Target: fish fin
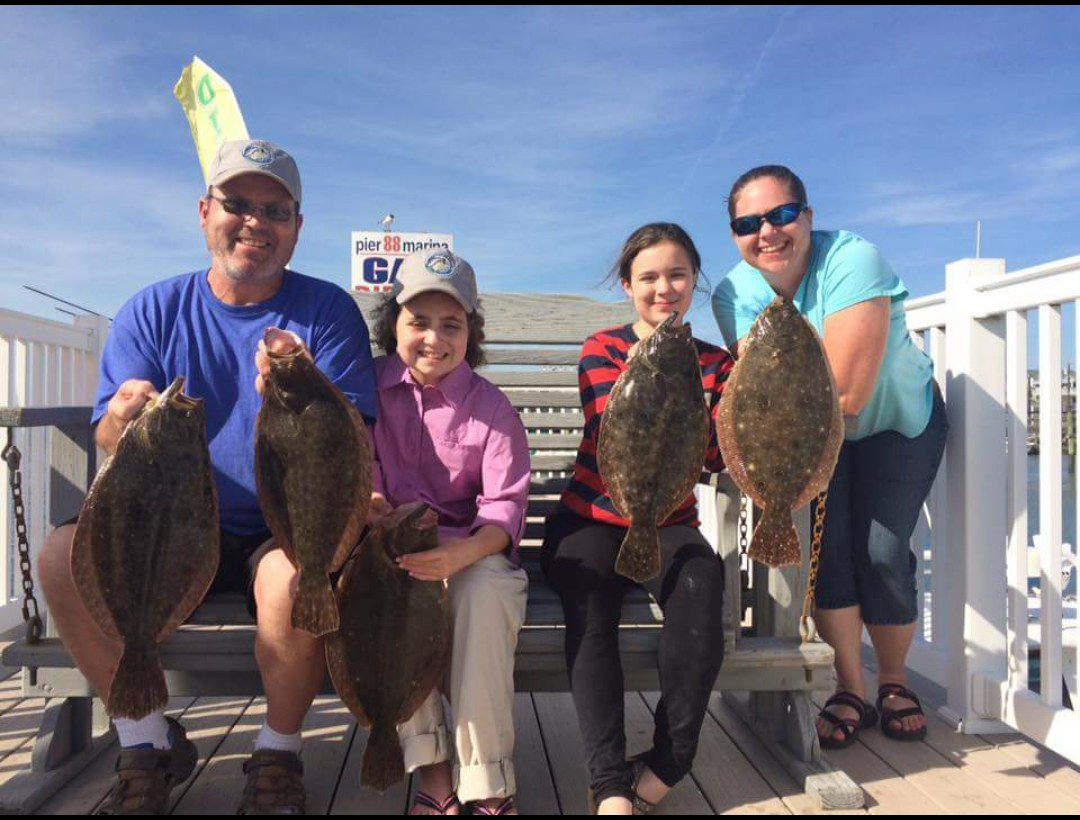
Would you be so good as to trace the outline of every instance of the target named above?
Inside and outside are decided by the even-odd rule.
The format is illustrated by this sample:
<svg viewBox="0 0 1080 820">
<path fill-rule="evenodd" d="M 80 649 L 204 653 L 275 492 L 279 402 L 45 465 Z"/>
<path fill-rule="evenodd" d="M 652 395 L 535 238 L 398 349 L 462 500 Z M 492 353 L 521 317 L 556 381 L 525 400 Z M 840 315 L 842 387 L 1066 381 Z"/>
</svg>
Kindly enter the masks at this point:
<svg viewBox="0 0 1080 820">
<path fill-rule="evenodd" d="M 337 602 L 328 578 L 325 574 L 301 572 L 298 582 L 298 590 L 292 611 L 292 626 L 316 637 L 338 630 L 340 623 Z"/>
<path fill-rule="evenodd" d="M 801 563 L 802 549 L 798 534 L 793 522 L 790 511 L 775 505 L 765 508 L 762 519 L 754 531 L 748 553 L 750 558 L 772 567 L 793 565 Z"/>
<path fill-rule="evenodd" d="M 363 758 L 360 780 L 361 784 L 383 792 L 389 787 L 402 781 L 405 775 L 403 754 L 396 727 L 392 726 L 388 728 L 376 724 L 370 734 Z"/>
<path fill-rule="evenodd" d="M 109 716 L 138 720 L 167 705 L 168 692 L 156 644 L 125 644 L 118 667 L 109 690 L 107 709 Z"/>
<path fill-rule="evenodd" d="M 615 572 L 638 583 L 642 583 L 656 577 L 660 572 L 659 541 L 656 527 L 632 524 L 623 541 L 615 565 Z"/>
</svg>

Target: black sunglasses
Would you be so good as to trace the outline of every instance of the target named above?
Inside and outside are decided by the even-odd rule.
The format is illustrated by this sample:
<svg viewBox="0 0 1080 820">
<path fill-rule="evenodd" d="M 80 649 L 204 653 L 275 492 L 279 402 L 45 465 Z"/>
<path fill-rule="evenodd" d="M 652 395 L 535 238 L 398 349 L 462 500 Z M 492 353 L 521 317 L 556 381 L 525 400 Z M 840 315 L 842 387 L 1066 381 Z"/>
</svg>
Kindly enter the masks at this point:
<svg viewBox="0 0 1080 820">
<path fill-rule="evenodd" d="M 748 236 L 759 232 L 763 221 L 767 221 L 772 226 L 779 227 L 787 225 L 795 221 L 803 211 L 808 210 L 808 204 L 795 202 L 781 205 L 762 215 L 743 216 L 732 220 L 730 224 L 733 231 L 737 236 Z"/>
</svg>

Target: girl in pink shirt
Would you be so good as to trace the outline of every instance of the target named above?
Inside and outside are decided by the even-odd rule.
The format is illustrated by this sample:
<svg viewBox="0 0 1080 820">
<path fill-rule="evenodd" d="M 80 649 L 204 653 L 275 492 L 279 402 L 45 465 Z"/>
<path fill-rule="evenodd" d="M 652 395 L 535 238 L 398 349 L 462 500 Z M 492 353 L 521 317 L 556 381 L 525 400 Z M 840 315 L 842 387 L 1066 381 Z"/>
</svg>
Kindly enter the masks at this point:
<svg viewBox="0 0 1080 820">
<path fill-rule="evenodd" d="M 516 789 L 513 765 L 513 671 L 517 637 L 525 616 L 528 578 L 517 562 L 517 545 L 524 531 L 530 472 L 527 437 L 517 412 L 500 390 L 472 370 L 483 362 L 483 316 L 479 313 L 475 276 L 469 263 L 449 252 L 439 249 L 415 253 L 402 262 L 393 293 L 376 310 L 373 338 L 388 355 L 377 360 L 378 420 L 374 427 L 375 457 L 373 508 L 379 513 L 408 502 L 424 501 L 438 513 L 440 538 L 436 549 L 399 558 L 400 569 L 423 581 L 445 580 L 450 595 L 454 638 L 445 691 L 452 705 L 452 720 L 448 721 L 441 695 L 436 690 L 409 721 L 398 728 L 408 772 L 419 770 L 420 784 L 411 814 L 458 814 L 466 802 L 472 814 L 516 814 L 512 799 Z"/>
</svg>

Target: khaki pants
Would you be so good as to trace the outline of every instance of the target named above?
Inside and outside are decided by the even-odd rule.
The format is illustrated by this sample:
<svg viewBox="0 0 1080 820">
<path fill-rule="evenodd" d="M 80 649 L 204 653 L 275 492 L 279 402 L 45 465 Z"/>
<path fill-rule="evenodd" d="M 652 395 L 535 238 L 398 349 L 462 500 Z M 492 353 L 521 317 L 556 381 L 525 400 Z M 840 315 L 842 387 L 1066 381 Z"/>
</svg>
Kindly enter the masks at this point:
<svg viewBox="0 0 1080 820">
<path fill-rule="evenodd" d="M 484 558 L 448 579 L 453 624 L 452 655 L 444 688 L 452 706 L 448 717 L 439 690 L 433 691 L 410 720 L 398 727 L 407 771 L 453 759 L 455 791 L 462 802 L 515 795 L 516 785 L 512 759 L 514 743 L 513 704 L 513 671 L 517 637 L 525 617 L 528 584 L 526 572 L 501 553 Z"/>
</svg>

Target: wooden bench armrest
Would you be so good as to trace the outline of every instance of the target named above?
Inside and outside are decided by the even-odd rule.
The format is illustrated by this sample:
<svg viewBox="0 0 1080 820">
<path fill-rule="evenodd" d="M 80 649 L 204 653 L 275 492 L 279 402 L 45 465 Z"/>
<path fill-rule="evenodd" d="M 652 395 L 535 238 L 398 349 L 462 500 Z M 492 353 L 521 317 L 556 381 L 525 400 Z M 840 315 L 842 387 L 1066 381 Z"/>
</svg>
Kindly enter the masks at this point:
<svg viewBox="0 0 1080 820">
<path fill-rule="evenodd" d="M 0 407 L 0 427 L 11 428 L 24 428 L 49 426 L 56 427 L 71 427 L 81 425 L 90 425 L 93 408 L 89 406 L 55 406 L 51 407 Z"/>
</svg>

